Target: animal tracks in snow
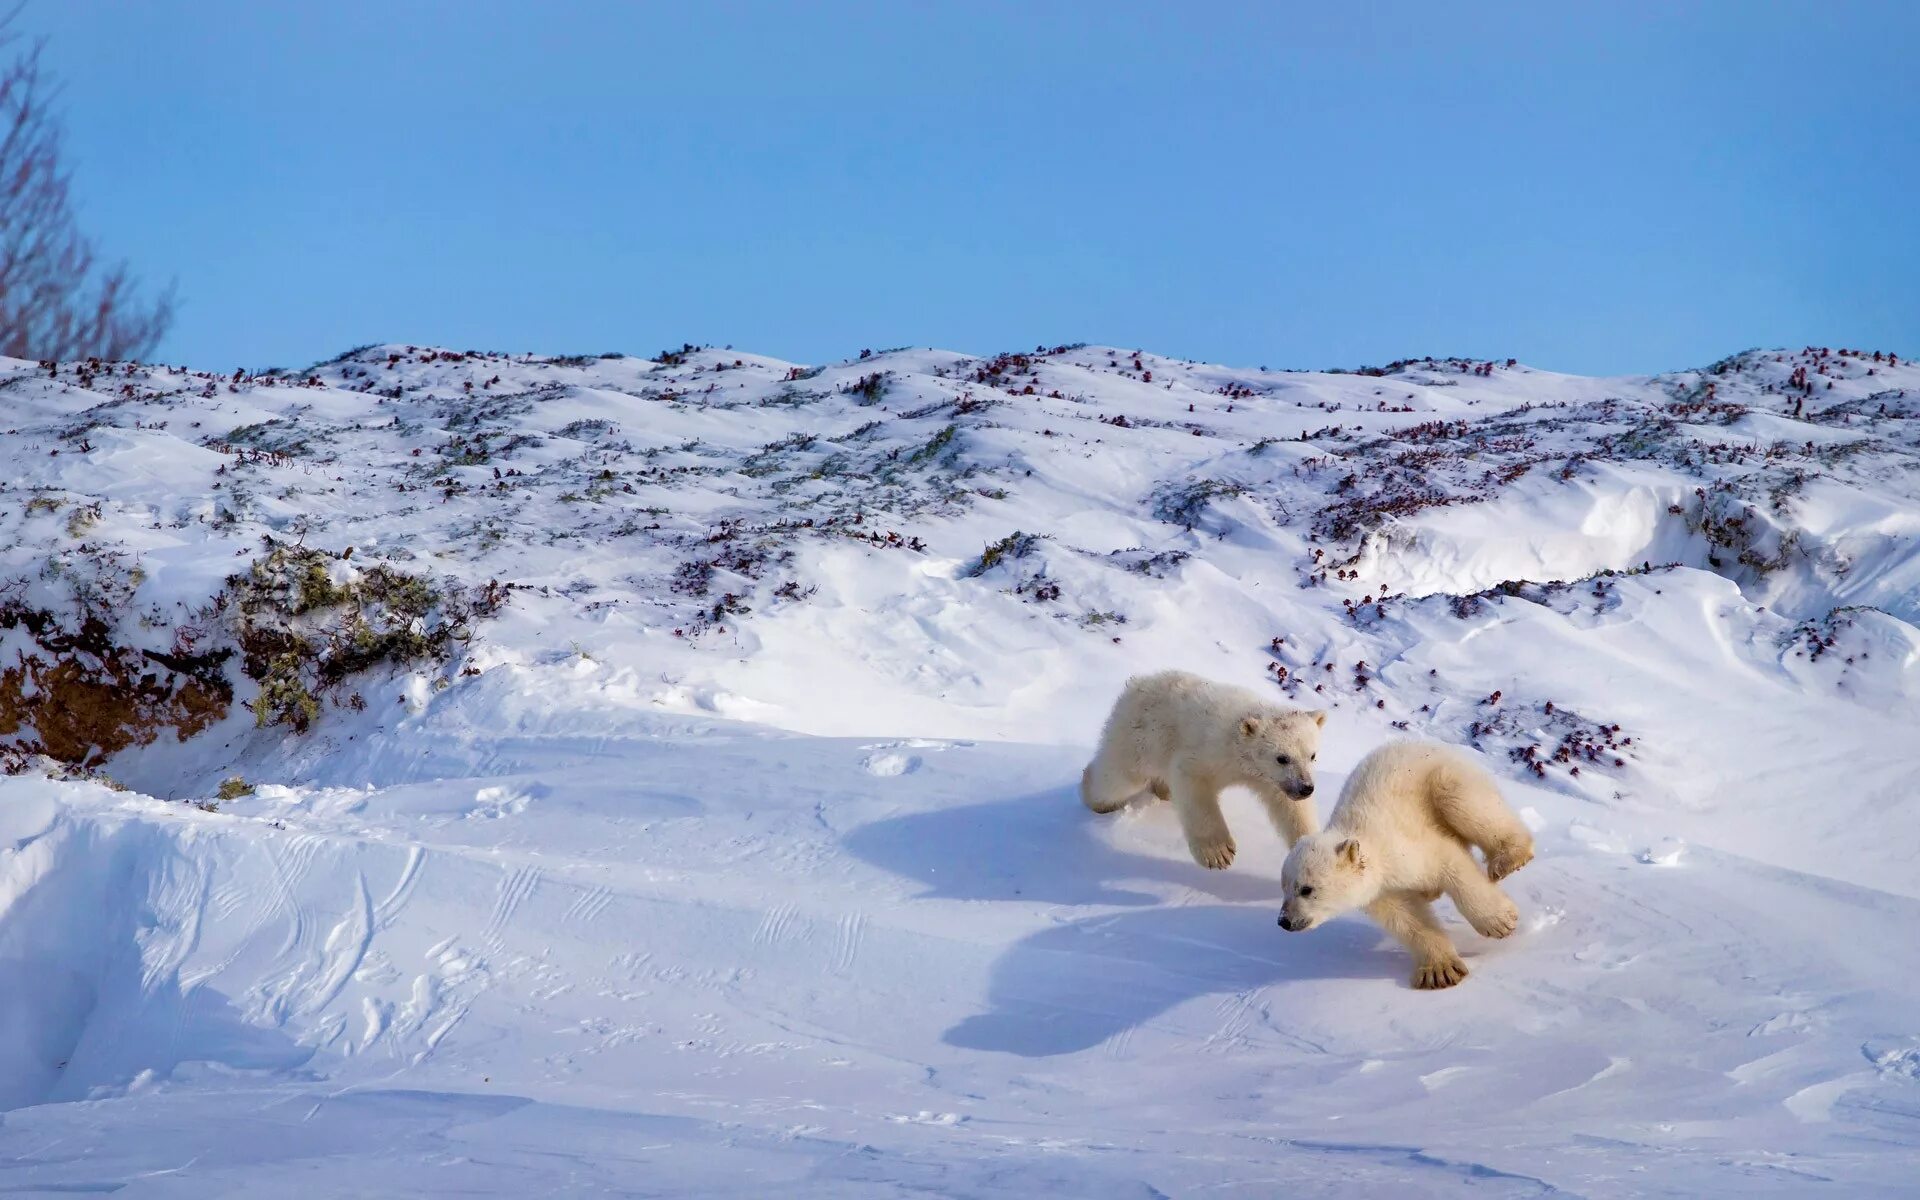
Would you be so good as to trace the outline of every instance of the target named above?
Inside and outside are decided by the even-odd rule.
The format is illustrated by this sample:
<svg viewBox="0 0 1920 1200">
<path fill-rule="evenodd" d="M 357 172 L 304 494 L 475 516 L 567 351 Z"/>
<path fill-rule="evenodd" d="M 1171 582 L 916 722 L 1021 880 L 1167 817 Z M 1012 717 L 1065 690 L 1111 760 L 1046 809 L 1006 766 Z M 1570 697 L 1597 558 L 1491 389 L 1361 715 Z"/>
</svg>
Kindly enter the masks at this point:
<svg viewBox="0 0 1920 1200">
<path fill-rule="evenodd" d="M 487 924 L 482 934 L 482 940 L 497 947 L 501 944 L 501 936 L 504 929 L 512 920 L 518 909 L 533 892 L 540 882 L 541 872 L 539 868 L 528 865 L 514 869 L 502 879 L 496 901 Z"/>
<path fill-rule="evenodd" d="M 525 812 L 531 800 L 543 793 L 544 789 L 537 787 L 521 787 L 505 785 L 487 785 L 476 790 L 473 808 L 466 814 L 467 818 L 489 820 L 518 815 Z"/>
<path fill-rule="evenodd" d="M 838 937 L 833 959 L 833 971 L 843 975 L 851 971 L 858 956 L 868 919 L 864 913 L 852 913 L 841 918 L 838 927 Z"/>
<path fill-rule="evenodd" d="M 608 888 L 601 885 L 585 888 L 563 913 L 563 920 L 571 922 L 591 922 L 603 913 L 612 902 L 613 892 Z"/>
<path fill-rule="evenodd" d="M 911 773 L 919 769 L 923 761 L 919 756 L 889 751 L 872 753 L 862 760 L 862 767 L 867 773 L 879 777 L 893 777 Z"/>
<path fill-rule="evenodd" d="M 878 777 L 895 777 L 916 772 L 924 765 L 924 758 L 914 751 L 941 752 L 972 747 L 973 743 L 928 739 L 907 739 L 899 741 L 871 744 L 862 748 L 868 752 L 861 761 L 861 766 L 868 774 Z"/>
<path fill-rule="evenodd" d="M 783 940 L 792 924 L 796 913 L 796 906 L 791 903 L 780 903 L 769 909 L 752 936 L 752 942 L 757 945 L 769 945 Z"/>
</svg>

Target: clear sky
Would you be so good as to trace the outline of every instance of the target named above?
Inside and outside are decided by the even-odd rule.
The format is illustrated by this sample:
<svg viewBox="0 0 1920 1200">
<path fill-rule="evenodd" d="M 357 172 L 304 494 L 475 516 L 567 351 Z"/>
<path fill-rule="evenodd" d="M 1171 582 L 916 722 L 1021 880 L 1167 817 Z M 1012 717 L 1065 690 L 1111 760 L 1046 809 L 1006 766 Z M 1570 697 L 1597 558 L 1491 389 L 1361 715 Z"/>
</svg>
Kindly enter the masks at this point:
<svg viewBox="0 0 1920 1200">
<path fill-rule="evenodd" d="M 888 345 L 929 344 L 978 353 L 1080 339 L 1256 367 L 1359 365 L 1414 354 L 1513 355 L 1546 368 L 1595 373 L 1683 368 L 1759 343 L 1920 348 L 1920 3 L 1131 3 L 770 3 L 447 0 L 31 0 L 18 27 L 50 36 L 86 227 L 154 280 L 177 279 L 182 308 L 162 355 L 209 368 L 300 366 L 362 342 L 397 341 L 546 352 L 652 351 L 690 339 L 816 362 Z"/>
</svg>

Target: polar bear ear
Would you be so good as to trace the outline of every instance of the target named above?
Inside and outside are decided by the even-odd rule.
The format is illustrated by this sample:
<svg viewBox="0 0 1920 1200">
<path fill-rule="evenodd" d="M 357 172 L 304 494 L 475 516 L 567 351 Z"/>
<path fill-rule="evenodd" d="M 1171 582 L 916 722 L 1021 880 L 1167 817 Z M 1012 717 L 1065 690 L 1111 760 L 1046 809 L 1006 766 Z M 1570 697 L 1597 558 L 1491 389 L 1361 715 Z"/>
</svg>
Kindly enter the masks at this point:
<svg viewBox="0 0 1920 1200">
<path fill-rule="evenodd" d="M 1307 715 L 1311 717 L 1317 727 L 1324 727 L 1327 715 L 1324 710 L 1312 710 Z"/>
<path fill-rule="evenodd" d="M 1258 733 L 1261 725 L 1259 718 L 1252 716 L 1246 716 L 1240 723 L 1240 729 L 1242 736 L 1251 738 Z"/>
<path fill-rule="evenodd" d="M 1336 854 L 1343 865 L 1348 866 L 1356 870 L 1363 870 L 1365 866 L 1365 859 L 1361 852 L 1357 839 L 1344 839 L 1336 847 Z"/>
</svg>

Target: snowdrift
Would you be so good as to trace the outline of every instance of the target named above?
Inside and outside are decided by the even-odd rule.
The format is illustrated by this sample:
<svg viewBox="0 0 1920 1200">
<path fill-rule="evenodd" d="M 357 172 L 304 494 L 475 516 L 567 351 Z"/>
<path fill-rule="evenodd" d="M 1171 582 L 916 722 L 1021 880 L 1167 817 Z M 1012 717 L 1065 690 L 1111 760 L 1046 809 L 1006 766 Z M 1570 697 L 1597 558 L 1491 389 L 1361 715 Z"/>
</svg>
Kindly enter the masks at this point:
<svg viewBox="0 0 1920 1200">
<path fill-rule="evenodd" d="M 1884 1196 L 1906 1188 L 1920 1084 L 1912 729 L 1920 713 L 1920 371 L 1869 350 L 1754 351 L 1668 377 L 1581 380 L 1506 362 L 1419 359 L 1355 373 L 1250 372 L 1089 345 L 987 357 L 898 349 L 816 368 L 690 345 L 652 359 L 514 356 L 396 345 L 366 348 L 305 370 L 216 375 L 154 365 L 1 363 L 8 482 L 0 491 L 0 1189 L 170 1194 L 423 1192 L 873 1196 L 1403 1194 L 1798 1195 L 1821 1181 Z M 1357 918 L 1291 939 L 1274 929 L 1281 850 L 1246 797 L 1228 799 L 1242 854 L 1230 872 L 1200 871 L 1162 808 L 1092 819 L 1072 791 L 1107 704 L 1127 674 L 1176 664 L 1329 710 L 1323 791 L 1383 737 L 1429 735 L 1479 750 L 1539 835 L 1540 859 L 1512 880 L 1524 931 L 1500 944 L 1455 931 L 1474 974 L 1444 995 L 1410 992 L 1396 951 Z"/>
</svg>

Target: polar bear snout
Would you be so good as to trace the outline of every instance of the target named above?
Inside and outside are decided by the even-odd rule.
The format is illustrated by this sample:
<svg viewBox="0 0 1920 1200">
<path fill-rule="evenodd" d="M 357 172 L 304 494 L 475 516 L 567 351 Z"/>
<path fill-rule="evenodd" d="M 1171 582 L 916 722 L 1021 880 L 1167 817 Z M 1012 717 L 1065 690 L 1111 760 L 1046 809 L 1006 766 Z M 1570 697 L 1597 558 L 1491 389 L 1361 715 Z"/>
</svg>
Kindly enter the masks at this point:
<svg viewBox="0 0 1920 1200">
<path fill-rule="evenodd" d="M 1277 923 L 1282 930 L 1289 932 L 1305 932 L 1315 927 L 1319 923 L 1320 917 L 1309 910 L 1307 905 L 1296 898 L 1290 898 L 1283 904 Z"/>
<path fill-rule="evenodd" d="M 1315 785 L 1310 779 L 1289 784 L 1286 789 L 1287 793 L 1296 800 L 1303 800 L 1311 797 L 1315 791 Z"/>
</svg>

